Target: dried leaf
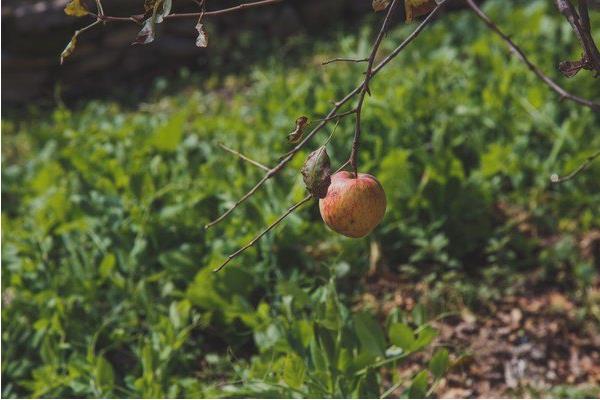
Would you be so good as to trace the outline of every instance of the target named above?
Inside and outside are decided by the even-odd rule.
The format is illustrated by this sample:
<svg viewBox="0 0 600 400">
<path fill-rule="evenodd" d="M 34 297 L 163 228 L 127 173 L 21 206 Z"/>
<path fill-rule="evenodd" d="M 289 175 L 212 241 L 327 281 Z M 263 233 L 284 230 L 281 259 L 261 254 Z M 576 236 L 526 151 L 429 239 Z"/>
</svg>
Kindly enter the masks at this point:
<svg viewBox="0 0 600 400">
<path fill-rule="evenodd" d="M 145 3 L 145 6 L 153 4 L 152 14 L 151 17 L 147 18 L 142 27 L 135 40 L 132 44 L 147 44 L 153 42 L 155 38 L 155 32 L 156 24 L 163 22 L 165 17 L 170 14 L 172 5 L 172 0 L 155 0 L 157 1 Z"/>
<path fill-rule="evenodd" d="M 172 5 L 172 0 L 163 0 L 159 3 L 155 4 L 155 9 L 156 9 L 155 13 L 156 23 L 162 23 L 165 17 L 169 15 L 171 11 Z M 157 6 L 161 6 L 162 7 L 157 7 Z"/>
<path fill-rule="evenodd" d="M 318 198 L 323 198 L 326 196 L 328 187 L 331 183 L 331 171 L 330 160 L 325 146 L 321 146 L 320 148 L 309 154 L 301 170 L 306 187 L 310 194 Z"/>
<path fill-rule="evenodd" d="M 88 11 L 81 2 L 83 0 L 71 0 L 65 7 L 64 11 L 67 15 L 71 16 L 80 17 L 88 15 Z"/>
<path fill-rule="evenodd" d="M 198 31 L 198 35 L 196 41 L 196 46 L 204 48 L 207 47 L 208 43 L 208 38 L 207 34 L 204 29 L 203 25 L 201 22 L 201 18 L 196 25 L 196 30 Z"/>
<path fill-rule="evenodd" d="M 139 32 L 135 40 L 132 44 L 147 44 L 153 42 L 155 37 L 155 22 L 153 17 L 147 19 L 144 23 L 142 28 Z"/>
<path fill-rule="evenodd" d="M 559 63 L 559 69 L 565 76 L 569 78 L 574 76 L 582 69 L 586 67 L 587 61 L 584 56 L 581 60 L 573 61 L 563 61 Z"/>
<path fill-rule="evenodd" d="M 302 116 L 296 119 L 296 125 L 294 131 L 293 131 L 289 134 L 288 135 L 288 139 L 289 143 L 295 144 L 299 142 L 302 138 L 304 133 L 304 129 L 306 126 L 308 122 L 308 118 L 306 116 Z"/>
<path fill-rule="evenodd" d="M 391 2 L 391 0 L 372 0 L 372 7 L 375 12 L 384 11 Z"/>
<path fill-rule="evenodd" d="M 435 8 L 436 4 L 436 0 L 405 0 L 405 6 L 406 22 L 410 22 L 414 19 L 412 18 L 424 15 L 430 12 Z"/>
<path fill-rule="evenodd" d="M 60 62 L 61 66 L 63 64 L 65 59 L 72 55 L 76 47 L 78 32 L 76 32 L 72 37 L 70 41 L 62 52 L 60 58 Z"/>
<path fill-rule="evenodd" d="M 145 0 L 144 3 L 144 9 L 146 13 L 153 11 L 156 4 L 156 3 L 161 0 Z"/>
</svg>

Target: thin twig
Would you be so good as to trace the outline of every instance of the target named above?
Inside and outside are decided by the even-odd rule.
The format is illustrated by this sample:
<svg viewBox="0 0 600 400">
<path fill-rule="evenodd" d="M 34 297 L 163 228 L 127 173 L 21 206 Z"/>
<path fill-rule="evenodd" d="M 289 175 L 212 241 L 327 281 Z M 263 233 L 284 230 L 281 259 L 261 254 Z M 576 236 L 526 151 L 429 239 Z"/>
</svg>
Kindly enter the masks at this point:
<svg viewBox="0 0 600 400">
<path fill-rule="evenodd" d="M 257 235 L 245 245 L 233 253 L 229 255 L 226 259 L 220 266 L 213 270 L 213 272 L 218 272 L 223 268 L 231 261 L 238 256 L 251 247 L 263 237 L 267 233 L 279 224 L 289 215 L 312 198 L 312 195 L 309 194 L 299 202 L 293 205 L 289 208 L 279 217 L 272 223 Z M 347 166 L 349 162 L 346 162 L 335 171 L 335 173 L 339 172 Z"/>
<path fill-rule="evenodd" d="M 340 100 L 335 102 L 334 106 L 315 128 L 305 136 L 303 140 L 299 143 L 288 153 L 287 153 L 275 167 L 267 173 L 243 196 L 231 207 L 215 220 L 205 225 L 205 229 L 210 228 L 224 219 L 240 205 L 253 195 L 267 180 L 282 170 L 295 154 L 303 148 L 308 141 L 327 124 L 326 123 L 335 117 L 339 109 L 356 95 L 363 87 L 361 83 Z M 439 9 L 445 4 L 446 0 L 444 0 L 420 23 L 410 35 L 375 67 L 372 70 L 371 79 L 386 65 L 393 59 L 411 42 L 415 39 L 424 28 L 433 18 Z"/>
<path fill-rule="evenodd" d="M 560 95 L 561 99 L 565 98 L 590 108 L 596 111 L 600 111 L 600 104 L 574 95 L 567 91 L 547 76 L 535 65 L 529 60 L 521 49 L 504 33 L 499 29 L 481 9 L 477 6 L 473 0 L 465 0 L 469 6 L 475 13 L 488 27 L 505 41 L 513 51 L 517 53 L 519 57 L 528 67 L 532 71 L 544 82 L 552 89 Z"/>
<path fill-rule="evenodd" d="M 356 108 L 354 108 L 345 112 L 336 114 L 330 117 L 319 119 L 315 120 L 315 122 L 325 121 L 329 121 L 334 119 L 338 119 L 348 115 L 356 113 Z"/>
<path fill-rule="evenodd" d="M 103 16 L 104 14 L 103 6 L 102 5 L 101 0 L 96 0 L 96 3 L 98 15 L 99 15 Z"/>
<path fill-rule="evenodd" d="M 228 147 L 224 144 L 220 142 L 216 143 L 223 149 L 229 152 L 250 163 L 266 171 L 271 171 L 269 170 L 271 169 L 264 165 L 259 162 L 254 160 L 235 150 Z"/>
<path fill-rule="evenodd" d="M 349 62 L 356 63 L 367 62 L 370 60 L 367 58 L 358 59 L 350 58 L 345 58 L 337 57 L 339 58 L 335 58 L 322 62 L 321 66 L 322 65 L 325 65 L 336 62 Z"/>
<path fill-rule="evenodd" d="M 304 199 L 290 207 L 287 211 L 256 236 L 249 242 L 244 246 L 239 249 L 235 252 L 228 256 L 224 262 L 220 266 L 213 270 L 215 272 L 219 271 L 223 268 L 232 260 L 238 256 L 246 250 L 254 245 L 258 241 L 267 233 L 276 226 L 291 213 L 311 199 L 313 195 L 307 195 Z"/>
<path fill-rule="evenodd" d="M 217 16 L 250 8 L 265 6 L 281 2 L 284 0 L 262 0 L 256 2 L 240 4 L 240 5 L 224 9 L 206 12 L 180 13 L 175 13 L 165 16 L 164 19 L 193 18 L 199 18 L 202 14 L 207 17 L 213 16 Z M 138 14 L 127 17 L 123 17 L 100 15 L 95 16 L 105 22 L 116 22 L 139 21 L 143 20 L 144 14 Z"/>
<path fill-rule="evenodd" d="M 570 0 L 554 0 L 559 11 L 567 19 L 578 39 L 583 49 L 584 53 L 581 60 L 573 62 L 569 61 L 561 63 L 561 71 L 568 77 L 575 75 L 581 68 L 595 71 L 596 75 L 600 74 L 600 53 L 594 41 L 591 31 L 588 10 L 588 0 L 579 0 L 578 13 L 575 9 Z M 568 69 L 573 66 L 573 70 Z"/>
<path fill-rule="evenodd" d="M 580 173 L 586 170 L 592 163 L 596 158 L 600 156 L 600 151 L 597 152 L 588 157 L 579 167 L 569 174 L 561 178 L 556 174 L 552 174 L 550 179 L 552 183 L 561 183 L 569 180 L 573 178 Z"/>
</svg>

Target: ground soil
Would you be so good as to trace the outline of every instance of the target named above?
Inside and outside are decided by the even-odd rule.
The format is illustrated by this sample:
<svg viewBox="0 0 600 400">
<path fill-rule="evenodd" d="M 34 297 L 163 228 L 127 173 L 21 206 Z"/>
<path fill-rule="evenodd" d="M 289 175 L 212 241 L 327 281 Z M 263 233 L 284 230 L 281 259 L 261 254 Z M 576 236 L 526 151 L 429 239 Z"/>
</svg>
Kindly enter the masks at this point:
<svg viewBox="0 0 600 400">
<path fill-rule="evenodd" d="M 431 323 L 440 333 L 433 347 L 444 346 L 449 349 L 453 365 L 445 378 L 441 380 L 432 393 L 432 397 L 447 398 L 568 397 L 600 397 L 600 325 L 595 313 L 600 302 L 600 281 L 586 291 L 584 301 L 574 299 L 573 293 L 559 285 L 542 286 L 528 282 L 511 295 L 493 303 L 477 306 L 457 308 L 454 314 Z M 395 306 L 408 311 L 424 296 L 424 287 L 414 284 L 398 282 L 398 275 L 386 272 L 372 274 L 367 283 L 371 299 L 365 300 L 372 304 L 379 304 L 379 310 L 383 315 Z M 433 349 L 427 354 L 417 355 L 400 367 L 401 373 L 409 381 L 411 376 L 425 366 Z M 401 386 L 391 397 L 401 396 Z"/>
</svg>

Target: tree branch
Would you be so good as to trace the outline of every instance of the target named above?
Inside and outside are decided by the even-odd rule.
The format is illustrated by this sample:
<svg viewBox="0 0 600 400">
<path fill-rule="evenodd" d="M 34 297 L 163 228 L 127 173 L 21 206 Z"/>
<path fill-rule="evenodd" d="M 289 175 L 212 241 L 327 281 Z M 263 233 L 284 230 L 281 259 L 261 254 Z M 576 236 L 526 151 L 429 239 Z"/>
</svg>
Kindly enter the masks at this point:
<svg viewBox="0 0 600 400">
<path fill-rule="evenodd" d="M 368 64 L 365 73 L 365 77 L 362 84 L 356 109 L 355 130 L 350 158 L 349 161 L 354 173 L 355 178 L 358 178 L 357 168 L 358 170 L 357 160 L 360 143 L 361 127 L 361 119 L 362 107 L 365 95 L 370 92 L 368 85 L 372 75 L 372 70 L 375 57 L 388 27 L 390 18 L 396 9 L 399 2 L 398 0 L 392 0 L 385 17 L 380 30 L 373 45 L 370 55 L 368 59 Z"/>
<path fill-rule="evenodd" d="M 328 121 L 335 118 L 339 109 L 361 91 L 363 84 L 361 83 L 340 100 L 335 102 L 334 106 L 315 128 L 305 136 L 303 140 L 294 147 L 289 153 L 285 155 L 277 165 L 263 176 L 255 185 L 230 208 L 215 220 L 205 225 L 205 229 L 208 229 L 221 221 L 240 205 L 253 195 L 267 180 L 282 170 L 293 157 L 299 151 L 311 140 L 313 136 L 317 133 L 325 126 Z M 372 70 L 371 79 L 386 65 L 394 58 L 411 42 L 416 38 L 423 29 L 432 19 L 436 13 L 447 0 L 444 0 L 422 21 L 408 37 L 376 66 Z"/>
<path fill-rule="evenodd" d="M 232 260 L 254 245 L 257 242 L 267 233 L 284 220 L 287 216 L 293 212 L 298 208 L 307 202 L 312 198 L 312 195 L 308 195 L 297 203 L 292 206 L 276 220 L 256 236 L 252 240 L 242 247 L 235 252 L 229 255 L 226 259 L 220 266 L 213 270 L 214 272 L 218 272 L 228 264 Z"/>
<path fill-rule="evenodd" d="M 183 13 L 176 13 L 170 14 L 164 17 L 166 19 L 191 18 L 198 18 L 202 15 L 207 17 L 216 16 L 251 8 L 264 6 L 282 2 L 284 0 L 262 0 L 250 3 L 244 3 L 237 6 L 219 10 L 205 12 Z M 139 22 L 143 20 L 145 14 L 132 15 L 128 17 L 109 16 L 97 14 L 96 18 L 106 22 L 129 22 L 134 21 Z"/>
<path fill-rule="evenodd" d="M 600 156 L 600 151 L 597 152 L 588 157 L 579 167 L 569 174 L 561 178 L 556 174 L 552 174 L 550 179 L 552 183 L 561 183 L 569 180 L 573 178 L 580 173 L 586 170 L 592 163 L 596 158 Z"/>
<path fill-rule="evenodd" d="M 301 206 L 307 202 L 313 197 L 309 194 L 299 202 L 295 204 L 289 208 L 279 217 L 245 245 L 233 253 L 229 255 L 226 259 L 220 266 L 213 270 L 213 272 L 217 272 L 224 268 L 228 263 L 251 247 L 256 243 L 266 234 L 271 230 L 282 222 L 286 217 L 292 213 Z M 346 162 L 334 172 L 338 172 L 345 168 L 349 164 Z"/>
<path fill-rule="evenodd" d="M 588 0 L 579 0 L 579 14 L 575 9 L 570 0 L 554 0 L 559 11 L 568 21 L 581 44 L 584 53 L 580 61 L 565 61 L 560 63 L 559 68 L 565 76 L 570 77 L 574 75 L 581 69 L 595 70 L 596 76 L 600 75 L 600 53 L 592 37 L 588 9 Z"/>
<path fill-rule="evenodd" d="M 325 65 L 336 62 L 348 62 L 357 63 L 364 62 L 368 62 L 368 58 L 357 59 L 351 58 L 347 58 L 337 57 L 339 58 L 335 58 L 322 62 L 321 66 L 322 65 Z"/>
<path fill-rule="evenodd" d="M 219 141 L 217 144 L 223 149 L 229 152 L 250 163 L 266 171 L 271 171 L 269 170 L 271 169 L 264 165 L 259 162 L 252 159 L 235 150 L 228 147 Z"/>
<path fill-rule="evenodd" d="M 529 60 L 521 49 L 504 33 L 499 29 L 481 9 L 477 6 L 473 0 L 465 0 L 469 6 L 482 21 L 494 32 L 504 40 L 513 51 L 517 53 L 519 57 L 528 67 L 532 71 L 548 86 L 560 95 L 561 99 L 568 99 L 579 104 L 586 106 L 596 111 L 600 111 L 600 104 L 574 95 L 567 91 L 547 76 L 535 65 Z"/>
</svg>

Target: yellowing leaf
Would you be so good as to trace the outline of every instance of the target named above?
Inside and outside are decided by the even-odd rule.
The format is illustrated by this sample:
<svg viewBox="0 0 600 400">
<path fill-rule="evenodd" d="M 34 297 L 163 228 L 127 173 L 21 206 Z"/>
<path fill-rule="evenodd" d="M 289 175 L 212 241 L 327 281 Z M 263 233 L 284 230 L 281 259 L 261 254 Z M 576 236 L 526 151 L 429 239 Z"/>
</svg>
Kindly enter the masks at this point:
<svg viewBox="0 0 600 400">
<path fill-rule="evenodd" d="M 66 6 L 64 10 L 67 15 L 78 17 L 84 16 L 88 14 L 88 12 L 81 2 L 83 0 L 71 0 Z"/>
<path fill-rule="evenodd" d="M 390 4 L 391 0 L 372 0 L 372 7 L 375 12 L 382 11 L 386 9 L 389 4 Z"/>
<path fill-rule="evenodd" d="M 61 54 L 60 58 L 60 62 L 61 66 L 63 64 L 65 59 L 69 57 L 74 51 L 76 46 L 77 40 L 78 32 L 76 32 Z"/>
<path fill-rule="evenodd" d="M 427 14 L 435 8 L 436 4 L 435 0 L 405 0 L 405 6 L 406 22 L 412 22 L 413 18 L 422 15 Z"/>
</svg>

